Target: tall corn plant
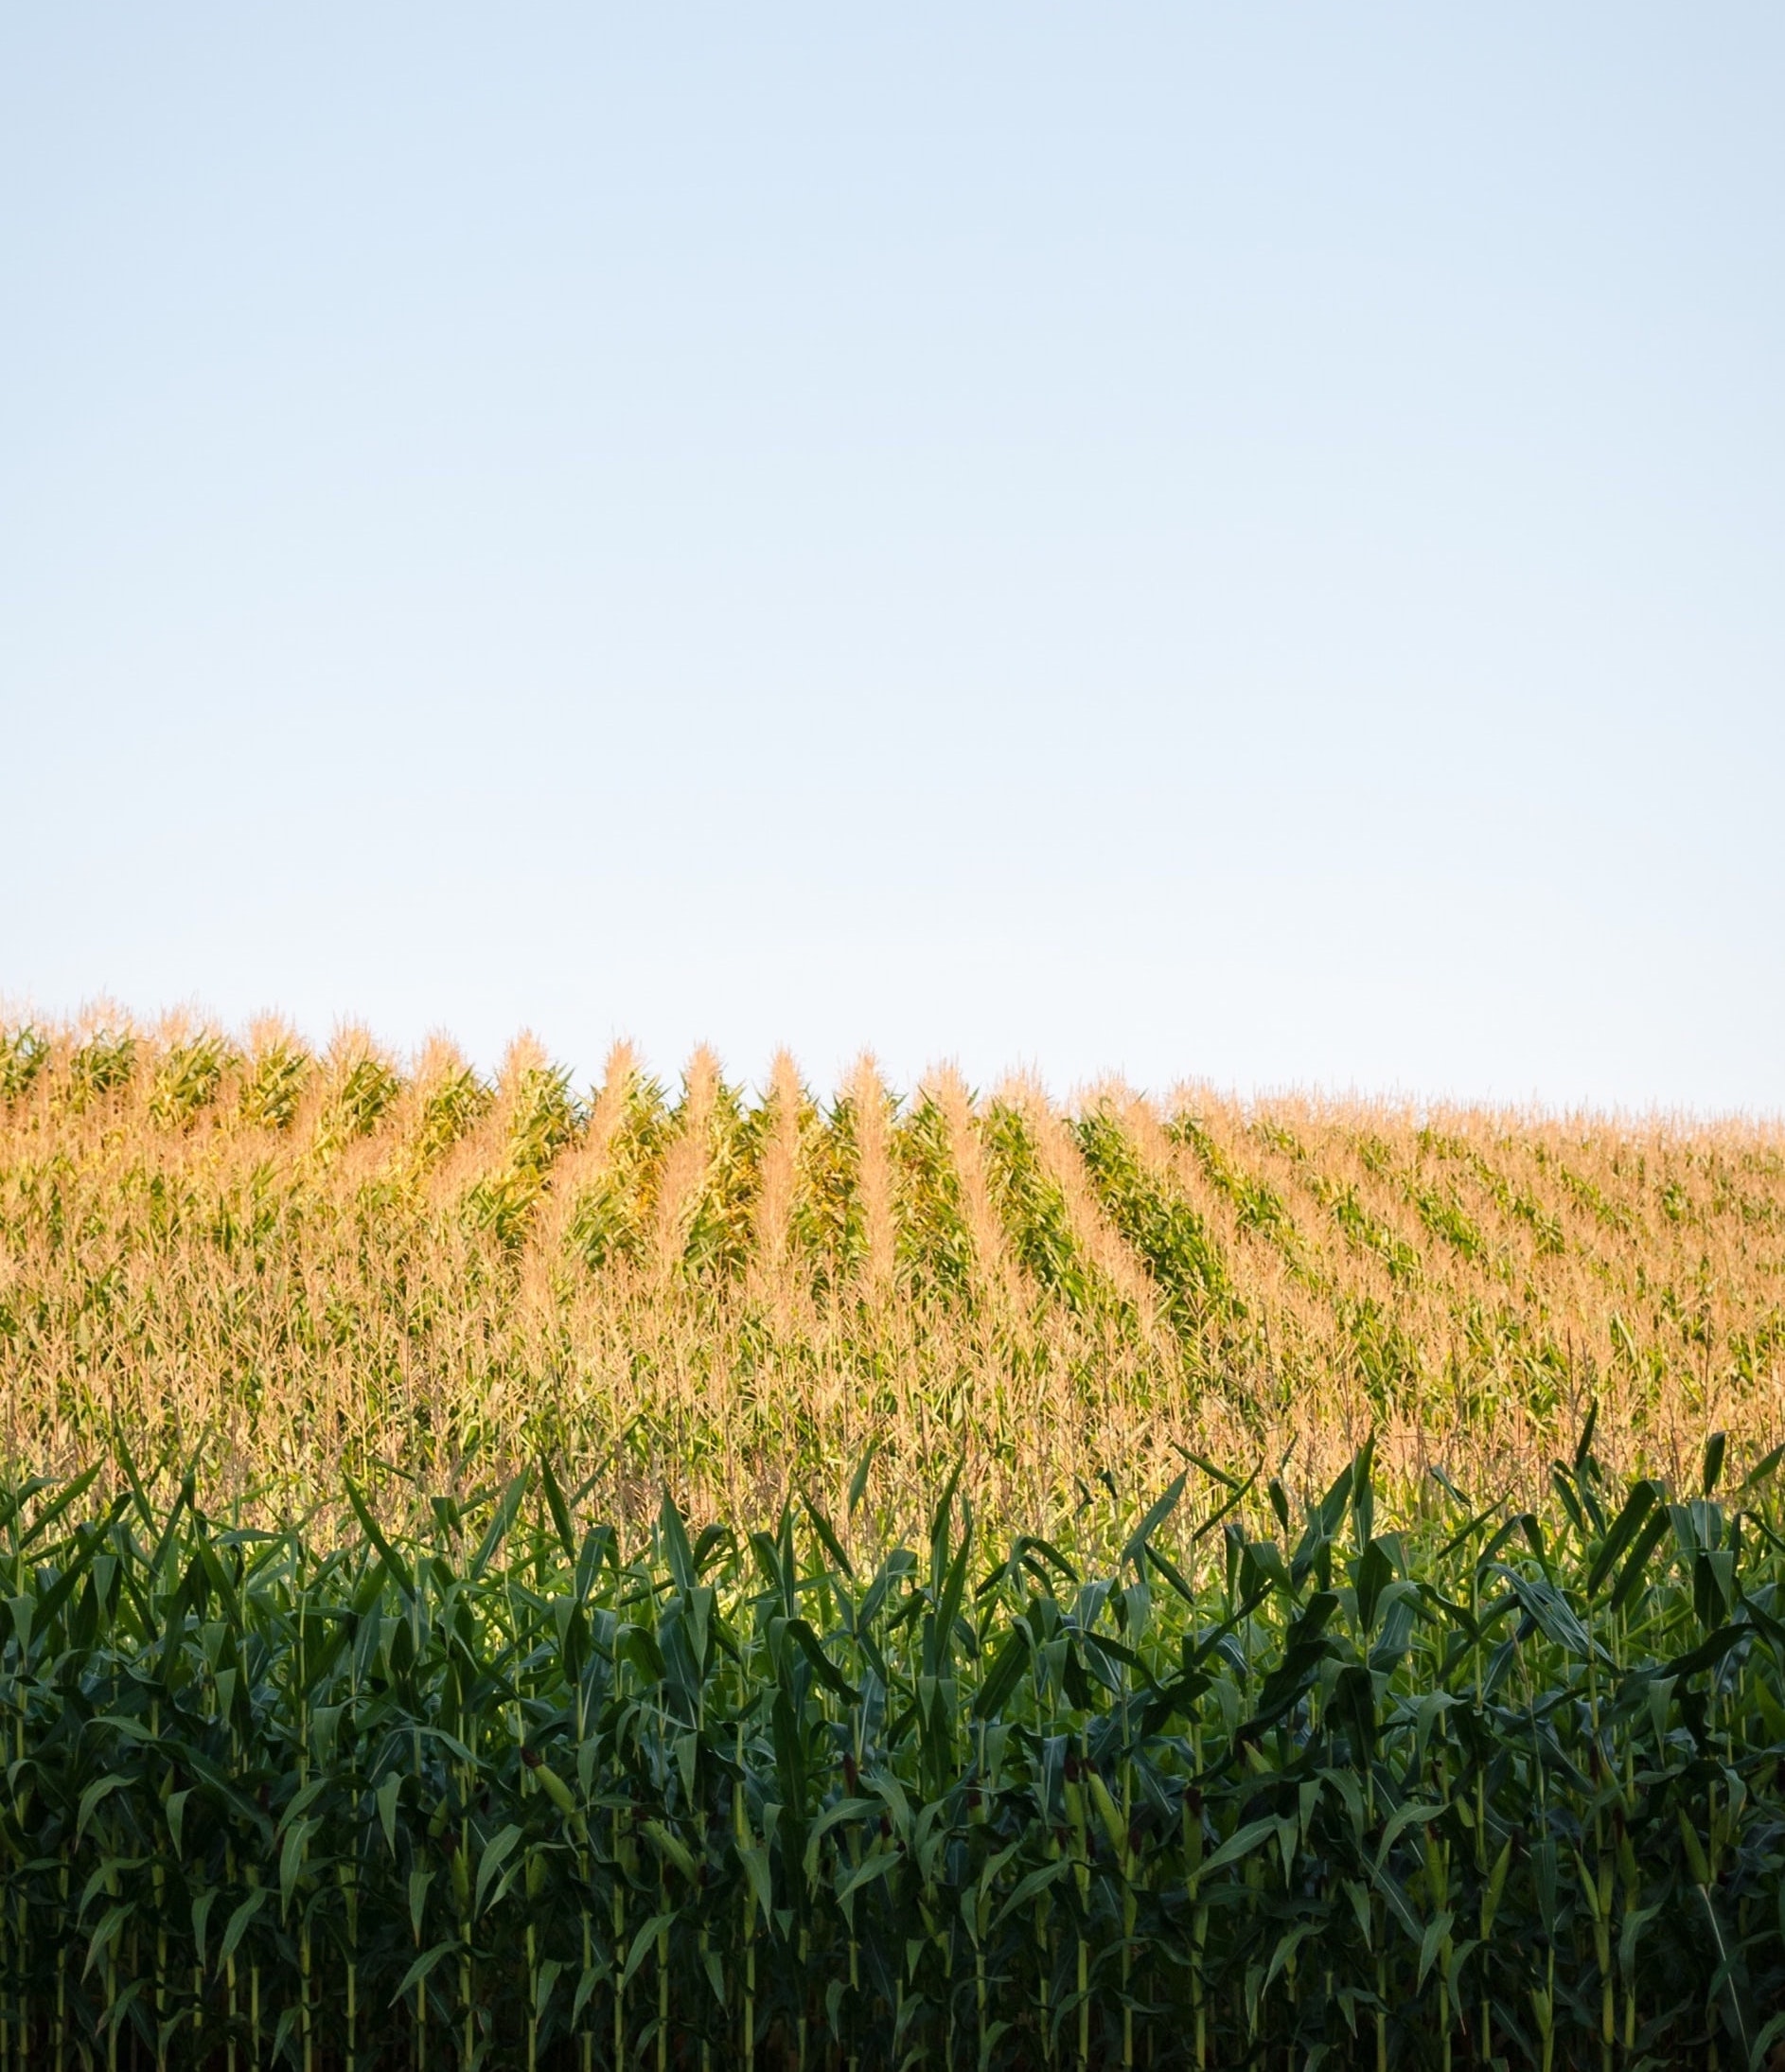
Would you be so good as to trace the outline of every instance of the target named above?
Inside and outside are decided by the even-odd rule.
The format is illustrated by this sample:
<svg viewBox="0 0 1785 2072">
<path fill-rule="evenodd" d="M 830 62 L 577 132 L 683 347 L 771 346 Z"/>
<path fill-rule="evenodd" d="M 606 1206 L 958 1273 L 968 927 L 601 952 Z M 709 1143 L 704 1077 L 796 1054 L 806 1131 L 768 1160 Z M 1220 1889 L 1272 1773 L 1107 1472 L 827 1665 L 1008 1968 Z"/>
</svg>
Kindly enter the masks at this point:
<svg viewBox="0 0 1785 2072">
<path fill-rule="evenodd" d="M 1759 2067 L 1785 2032 L 1780 1761 L 1785 1752 L 1785 1554 L 1767 1496 L 1775 1454 L 1724 1503 L 1720 1442 L 1691 1492 L 1608 1482 L 1587 1426 L 1540 1516 L 1432 1489 L 1397 1525 L 1380 1517 L 1369 1447 L 1296 1519 L 1281 1483 L 1212 1474 L 1206 1502 L 1177 1482 L 1089 1560 L 1036 1536 L 983 1546 L 963 1492 L 945 1490 L 925 1545 L 877 1550 L 807 1506 L 758 1532 L 691 1529 L 667 1500 L 645 1545 L 582 1521 L 549 1469 L 432 1511 L 427 1529 L 393 1535 L 355 1487 L 345 1536 L 245 1529 L 205 1516 L 190 1479 L 158 1503 L 121 1454 L 118 1496 L 100 1503 L 98 1478 L 13 1483 L 0 1499 L 8 1602 L 0 1702 L 8 1762 L 0 1838 L 0 2065 L 270 2068 L 682 2067 L 1477 2065 Z"/>
</svg>

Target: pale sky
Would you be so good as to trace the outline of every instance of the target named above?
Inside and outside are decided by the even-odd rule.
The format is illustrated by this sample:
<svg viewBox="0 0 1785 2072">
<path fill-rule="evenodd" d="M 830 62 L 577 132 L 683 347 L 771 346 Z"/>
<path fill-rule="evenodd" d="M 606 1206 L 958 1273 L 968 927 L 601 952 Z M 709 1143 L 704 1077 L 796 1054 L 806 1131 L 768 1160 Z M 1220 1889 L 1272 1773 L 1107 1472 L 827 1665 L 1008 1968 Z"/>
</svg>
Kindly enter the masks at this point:
<svg viewBox="0 0 1785 2072">
<path fill-rule="evenodd" d="M 317 1039 L 349 1016 L 402 1047 L 443 1026 L 486 1064 L 523 1024 L 587 1078 L 624 1033 L 668 1076 L 701 1038 L 752 1080 L 785 1042 L 821 1086 L 868 1045 L 899 1083 L 946 1056 L 981 1084 L 1030 1065 L 1061 1092 L 1087 1076 L 1785 1111 L 1785 13 L 1777 8 L 11 8 L 0 21 L 0 995 L 52 1014 L 109 993 L 142 1014 L 196 1001 L 232 1025 L 278 1008 Z"/>
</svg>

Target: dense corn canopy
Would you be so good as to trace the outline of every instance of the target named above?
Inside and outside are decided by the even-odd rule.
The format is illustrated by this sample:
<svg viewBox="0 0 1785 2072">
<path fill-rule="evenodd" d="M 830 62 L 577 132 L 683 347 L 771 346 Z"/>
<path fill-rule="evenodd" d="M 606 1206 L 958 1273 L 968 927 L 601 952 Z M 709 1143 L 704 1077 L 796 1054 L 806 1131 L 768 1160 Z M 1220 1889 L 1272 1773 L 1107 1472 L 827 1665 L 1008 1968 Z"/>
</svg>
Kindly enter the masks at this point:
<svg viewBox="0 0 1785 2072">
<path fill-rule="evenodd" d="M 540 1451 L 594 1475 L 610 1516 L 648 1518 L 666 1480 L 694 1515 L 762 1522 L 800 1487 L 839 1502 L 854 1460 L 877 1440 L 884 1501 L 914 1530 L 957 1457 L 984 1515 L 1046 1529 L 1109 1472 L 1125 1490 L 1161 1489 L 1193 1450 L 1234 1461 L 1297 1444 L 1290 1478 L 1301 1495 L 1323 1485 L 1370 1431 L 1397 1479 L 1439 1463 L 1463 1479 L 1539 1491 L 1547 1460 L 1598 1399 L 1604 1454 L 1619 1473 L 1684 1476 L 1711 1427 L 1763 1451 L 1780 1426 L 1785 1361 L 1785 1139 L 1776 1127 L 1275 1102 L 1247 1107 L 1190 1088 L 1158 1104 L 1108 1086 L 1064 1110 L 1020 1081 L 977 1098 L 946 1071 L 896 1099 L 865 1063 L 827 1105 L 782 1059 L 760 1095 L 737 1087 L 701 1052 L 672 1095 L 621 1048 L 588 1092 L 526 1041 L 487 1084 L 443 1045 L 404 1065 L 350 1033 L 319 1055 L 274 1029 L 238 1043 L 201 1029 L 138 1030 L 118 1017 L 107 1027 L 0 1033 L 0 1448 L 33 1470 L 78 1471 L 122 1427 L 145 1460 L 199 1460 L 207 1494 L 257 1495 L 264 1514 L 391 1464 L 431 1491 L 513 1470 Z"/>
<path fill-rule="evenodd" d="M 1430 2066 L 1760 2067 L 1785 2044 L 1785 1554 L 1773 1508 L 1785 1352 L 1785 1140 L 1776 1127 L 1225 1101 L 1192 1088 L 1158 1105 L 1110 1085 L 1062 1109 L 1026 1081 L 977 1097 L 948 1071 L 896 1098 L 866 1061 L 827 1105 L 782 1060 L 755 1096 L 698 1053 L 672 1096 L 622 1047 L 589 1092 L 526 1041 L 488 1084 L 442 1045 L 405 1066 L 351 1032 L 319 1056 L 281 1031 L 148 1030 L 0 1031 L 0 2068 L 747 2067 Z"/>
<path fill-rule="evenodd" d="M 692 1538 L 672 1504 L 638 1540 L 581 1520 L 547 1469 L 468 1503 L 437 1501 L 426 1532 L 394 1538 L 351 1490 L 361 1530 L 334 1549 L 204 1516 L 189 1481 L 165 1509 L 134 1479 L 100 1508 L 92 1482 L 15 1487 L 0 1503 L 10 1609 L 0 1670 L 0 1724 L 10 1758 L 0 1833 L 0 2064 L 181 2066 L 850 2066 L 1759 2065 L 1785 2028 L 1785 1851 L 1777 1763 L 1785 1750 L 1785 1564 L 1761 1461 L 1725 1509 L 1719 1439 L 1690 1496 L 1611 1484 L 1585 1431 L 1537 1517 L 1439 1487 L 1399 1531 L 1378 1519 L 1367 1451 L 1295 1522 L 1281 1483 L 1267 1485 L 1268 1535 L 1245 1525 L 1246 1487 L 1210 1475 L 1107 1525 L 1119 1558 L 1093 1575 L 1040 1539 L 986 1543 L 951 1490 L 920 1548 L 881 1552 L 809 1508 L 747 1538 L 715 1526 Z"/>
</svg>

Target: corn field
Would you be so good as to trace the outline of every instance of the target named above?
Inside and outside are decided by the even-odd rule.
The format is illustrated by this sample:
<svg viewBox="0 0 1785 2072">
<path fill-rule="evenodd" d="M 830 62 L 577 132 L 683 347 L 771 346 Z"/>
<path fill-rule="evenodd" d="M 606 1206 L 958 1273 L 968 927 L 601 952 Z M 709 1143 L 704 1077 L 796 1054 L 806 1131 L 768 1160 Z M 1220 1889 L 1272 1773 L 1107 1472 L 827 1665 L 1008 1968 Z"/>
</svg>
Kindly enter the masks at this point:
<svg viewBox="0 0 1785 2072">
<path fill-rule="evenodd" d="M 110 1500 L 96 1479 L 12 1483 L 0 1504 L 9 1603 L 0 1674 L 0 2066 L 459 2068 L 1283 2066 L 1762 2067 L 1785 2028 L 1785 1550 L 1771 1493 L 1780 1451 L 1754 1462 L 1724 1504 L 1725 1442 L 1714 1436 L 1687 1493 L 1608 1476 L 1587 1420 L 1538 1514 L 1430 1479 L 1397 1528 L 1379 1518 L 1368 1446 L 1297 1516 L 1282 1480 L 1189 1469 L 1142 1514 L 1110 1498 L 1101 1573 L 1045 1538 L 987 1539 L 951 1483 L 916 1548 L 876 1542 L 868 1456 L 836 1521 L 804 1504 L 756 1532 L 690 1528 L 668 1499 L 648 1531 L 589 1523 L 545 1464 L 387 1532 L 356 1484 L 335 1540 L 205 1514 L 191 1477 L 155 1497 L 124 1449 Z"/>
<path fill-rule="evenodd" d="M 421 1506 L 545 1457 L 577 1463 L 615 1524 L 648 1522 L 667 1483 L 691 1517 L 763 1524 L 804 1489 L 838 1510 L 855 1461 L 877 1444 L 876 1485 L 911 1533 L 958 1459 L 984 1519 L 1042 1530 L 1087 1506 L 1107 1473 L 1124 1488 L 1163 1488 L 1192 1451 L 1229 1461 L 1293 1453 L 1284 1479 L 1299 1501 L 1318 1492 L 1373 1432 L 1382 1471 L 1410 1488 L 1431 1468 L 1538 1501 L 1550 1461 L 1596 1401 L 1610 1470 L 1686 1485 L 1709 1430 L 1762 1453 L 1785 1426 L 1785 1133 L 1775 1124 L 1412 1109 L 1287 1099 L 1247 1105 L 1188 1087 L 1156 1102 L 1110 1084 L 1060 1107 L 1025 1080 L 976 1094 L 946 1070 L 896 1096 L 866 1060 L 824 1101 L 784 1056 L 757 1092 L 732 1082 L 705 1051 L 666 1089 L 622 1045 L 588 1089 L 525 1039 L 487 1081 L 441 1042 L 405 1062 L 351 1030 L 318 1053 L 273 1024 L 237 1039 L 193 1024 L 142 1028 L 115 1014 L 0 1032 L 0 1454 L 29 1473 L 78 1474 L 124 1432 L 145 1464 L 197 1461 L 203 1494 L 264 1523 L 352 1478 Z"/>
<path fill-rule="evenodd" d="M 9 1600 L 0 1625 L 0 2068 L 691 2068 L 1281 2066 L 1765 2067 L 1785 2056 L 1785 1609 L 1776 1498 L 1785 1345 L 1785 1137 L 1775 1125 L 1411 1109 L 1093 1088 L 1064 1108 L 1025 1080 L 977 1095 L 946 1070 L 896 1096 L 865 1058 L 827 1103 L 783 1058 L 753 1094 L 699 1052 L 672 1091 L 622 1045 L 588 1091 L 525 1039 L 488 1082 L 442 1043 L 405 1064 L 352 1030 L 318 1054 L 273 1024 L 247 1036 L 113 1016 L 0 1033 L 0 1544 Z"/>
</svg>

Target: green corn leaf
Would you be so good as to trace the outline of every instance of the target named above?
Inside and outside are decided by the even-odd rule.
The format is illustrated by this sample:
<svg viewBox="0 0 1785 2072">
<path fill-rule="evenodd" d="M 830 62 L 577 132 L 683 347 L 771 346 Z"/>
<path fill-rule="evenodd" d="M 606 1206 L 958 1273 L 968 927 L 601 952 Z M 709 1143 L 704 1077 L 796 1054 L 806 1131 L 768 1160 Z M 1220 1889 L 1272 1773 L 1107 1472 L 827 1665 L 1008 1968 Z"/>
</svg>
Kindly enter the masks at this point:
<svg viewBox="0 0 1785 2072">
<path fill-rule="evenodd" d="M 360 1492 L 350 1478 L 343 1476 L 343 1483 L 351 1507 L 367 1538 L 377 1550 L 405 1595 L 412 1598 L 415 1595 L 415 1585 L 408 1566 L 382 1533 Z"/>
<path fill-rule="evenodd" d="M 436 1944 L 416 1957 L 405 1973 L 392 1998 L 392 2005 L 405 2003 L 415 1988 L 426 1980 L 440 1962 L 459 1950 L 460 1944 L 456 1939 L 450 1939 Z"/>
<path fill-rule="evenodd" d="M 1587 1597 L 1594 1596 L 1635 1538 L 1643 1523 L 1665 1495 L 1662 1485 L 1650 1479 L 1642 1479 L 1632 1484 L 1627 1499 L 1601 1543 L 1591 1567 L 1585 1585 Z"/>
<path fill-rule="evenodd" d="M 1512 1843 L 1510 1836 L 1503 1845 L 1493 1863 L 1482 1903 L 1481 1920 L 1483 1937 L 1489 1936 L 1504 1891 L 1511 1858 Z"/>
<path fill-rule="evenodd" d="M 839 1801 L 824 1810 L 808 1829 L 804 1867 L 808 1881 L 816 1875 L 821 1847 L 824 1839 L 837 1826 L 849 1822 L 877 1821 L 881 1806 L 876 1799 L 864 1798 L 848 1798 Z"/>
<path fill-rule="evenodd" d="M 1693 1883 L 1701 1888 L 1708 1886 L 1710 1880 L 1710 1871 L 1705 1850 L 1694 1826 L 1685 1808 L 1678 1808 L 1678 1824 L 1687 1861 Z"/>
<path fill-rule="evenodd" d="M 332 1780 L 325 1774 L 312 1780 L 296 1793 L 287 1804 L 279 1818 L 278 1832 L 282 1833 L 303 1817 L 331 1785 Z"/>
<path fill-rule="evenodd" d="M 1752 1638 L 1754 1627 L 1744 1624 L 1726 1624 L 1717 1629 L 1696 1647 L 1670 1660 L 1666 1666 L 1666 1674 L 1670 1679 L 1687 1678 L 1717 1665 L 1730 1651 Z"/>
<path fill-rule="evenodd" d="M 98 1478 L 103 1461 L 96 1461 L 59 1489 L 53 1500 L 34 1514 L 28 1528 L 20 1537 L 17 1543 L 21 1550 L 28 1548 L 44 1536 L 56 1523 L 75 1506 Z M 50 1486 L 41 1480 L 27 1486 L 35 1491 Z M 4 1522 L 9 1523 L 19 1507 L 15 1500 Z"/>
<path fill-rule="evenodd" d="M 505 1488 L 473 1558 L 468 1572 L 470 1580 L 475 1582 L 481 1579 L 511 1530 L 523 1502 L 531 1480 L 531 1470 L 524 1469 L 512 1479 Z"/>
<path fill-rule="evenodd" d="M 397 1814 L 402 1780 L 400 1773 L 393 1771 L 381 1780 L 374 1795 L 380 1822 L 387 1845 L 394 1857 L 397 1850 L 396 1832 Z"/>
<path fill-rule="evenodd" d="M 297 1821 L 287 1829 L 281 1848 L 279 1867 L 279 1892 L 282 1911 L 289 1909 L 296 1880 L 305 1864 L 305 1852 L 311 1837 L 323 1824 L 319 1816 L 310 1816 Z"/>
<path fill-rule="evenodd" d="M 88 1824 L 100 1803 L 115 1792 L 124 1787 L 130 1781 L 123 1776 L 114 1773 L 96 1780 L 84 1789 L 80 1799 L 77 1815 L 76 1836 L 77 1848 L 84 1836 Z"/>
<path fill-rule="evenodd" d="M 1752 2063 L 1754 2056 L 1752 2026 L 1738 1975 L 1739 1957 L 1714 1903 L 1708 1878 L 1698 1882 L 1698 1895 L 1720 1962 L 1710 1987 L 1714 1995 L 1723 1999 L 1743 2063 Z"/>
<path fill-rule="evenodd" d="M 847 1554 L 835 1533 L 829 1522 L 808 1496 L 802 1496 L 802 1502 L 815 1532 L 828 1555 L 841 1573 L 854 1580 L 855 1571 Z"/>
<path fill-rule="evenodd" d="M 267 1887 L 256 1887 L 232 1911 L 225 1927 L 219 1953 L 219 1966 L 226 1965 L 238 1949 L 249 1926 L 270 1895 Z"/>
<path fill-rule="evenodd" d="M 681 1515 L 672 1497 L 665 1491 L 659 1513 L 659 1531 L 677 1588 L 685 1594 L 694 1590 L 698 1578 L 698 1567 Z"/>
<path fill-rule="evenodd" d="M 1206 1882 L 1213 1873 L 1245 1857 L 1278 1833 L 1278 1822 L 1273 1816 L 1246 1823 L 1205 1859 L 1200 1868 L 1201 1879 Z"/>
<path fill-rule="evenodd" d="M 761 1843 L 740 1847 L 737 1851 L 763 1918 L 771 1921 L 773 1917 L 772 1879 L 769 1849 Z"/>
<path fill-rule="evenodd" d="M 1142 1567 L 1152 1536 L 1171 1514 L 1181 1497 L 1188 1476 L 1180 1473 L 1149 1509 L 1124 1546 L 1122 1556 L 1122 1564 Z"/>
<path fill-rule="evenodd" d="M 604 1961 L 598 1964 L 592 1964 L 582 1971 L 573 2002 L 571 2019 L 573 2026 L 580 2021 L 584 2009 L 595 1991 L 610 1974 L 610 1967 Z"/>
<path fill-rule="evenodd" d="M 1670 1515 L 1666 1508 L 1656 1508 L 1637 1534 L 1619 1572 L 1609 1601 L 1613 1611 L 1622 1611 L 1635 1597 L 1641 1585 L 1650 1559 L 1670 1531 Z"/>
<path fill-rule="evenodd" d="M 134 1909 L 127 1904 L 120 1903 L 108 1908 L 97 1923 L 89 1940 L 88 1950 L 81 1975 L 84 1980 L 93 1971 L 96 1965 L 103 1966 L 104 1958 L 115 1949 L 124 1929 L 133 1918 Z"/>
<path fill-rule="evenodd" d="M 1301 1922 L 1278 1939 L 1264 1978 L 1262 1992 L 1267 1995 L 1284 1967 L 1304 1941 L 1318 1933 L 1322 1924 L 1316 1920 Z"/>
<path fill-rule="evenodd" d="M 1596 1397 L 1590 1404 L 1572 1459 L 1573 1473 L 1577 1478 L 1582 1475 L 1589 1461 L 1592 1442 L 1598 1425 L 1599 1407 Z"/>
<path fill-rule="evenodd" d="M 539 1459 L 539 1469 L 549 1514 L 566 1559 L 574 1559 L 575 1554 L 575 1540 L 570 1512 L 557 1480 L 546 1457 L 542 1453 Z"/>
<path fill-rule="evenodd" d="M 1019 1914 L 1030 1908 L 1042 1893 L 1072 1872 L 1074 1866 L 1071 1858 L 1063 1857 L 1029 1872 L 1018 1882 L 994 1917 L 993 1927 L 999 1927 L 1012 1914 Z"/>
<path fill-rule="evenodd" d="M 694 1860 L 685 1845 L 659 1819 L 645 1821 L 644 1831 L 652 1847 L 665 1862 L 692 1886 L 697 1880 L 697 1871 Z"/>
<path fill-rule="evenodd" d="M 894 1875 L 903 1861 L 893 1850 L 877 1849 L 870 1851 L 858 1864 L 851 1867 L 839 1863 L 835 1894 L 839 1903 L 848 1899 L 863 1887 L 878 1880 Z"/>
<path fill-rule="evenodd" d="M 632 1939 L 629 1953 L 621 1975 L 619 1990 L 624 1993 L 647 1956 L 653 1954 L 658 1938 L 672 1926 L 677 1917 L 671 1910 L 653 1915 L 642 1926 Z"/>
<path fill-rule="evenodd" d="M 409 1908 L 413 1938 L 419 1941 L 427 1895 L 435 1874 L 433 1870 L 417 1868 L 410 1872 L 407 1885 Z"/>
<path fill-rule="evenodd" d="M 847 1514 L 852 1517 L 863 1499 L 873 1463 L 881 1443 L 877 1436 L 866 1447 L 852 1476 L 847 1496 Z"/>
<path fill-rule="evenodd" d="M 191 1910 L 191 1929 L 195 1947 L 198 1970 L 202 1973 L 206 1969 L 206 1940 L 208 1919 L 218 1895 L 216 1887 L 207 1887 L 194 1898 Z"/>
<path fill-rule="evenodd" d="M 1595 1656 L 1606 1660 L 1605 1650 L 1591 1636 L 1559 1590 L 1546 1581 L 1526 1576 L 1502 1566 L 1497 1571 L 1512 1589 L 1525 1612 L 1550 1640 L 1576 1659 Z"/>
<path fill-rule="evenodd" d="M 1029 1641 L 1021 1628 L 1014 1628 L 1003 1639 L 974 1698 L 973 1714 L 979 1719 L 996 1718 L 1000 1714 L 1020 1681 L 1029 1660 Z"/>
<path fill-rule="evenodd" d="M 533 1996 L 532 2010 L 535 2021 L 543 2019 L 558 1979 L 566 1967 L 559 1959 L 546 1958 L 539 1965 Z"/>
<path fill-rule="evenodd" d="M 1781 1443 L 1763 1455 L 1748 1472 L 1741 1486 L 1741 1494 L 1744 1494 L 1772 1478 L 1785 1456 L 1785 1443 Z"/>
<path fill-rule="evenodd" d="M 829 1660 L 807 1621 L 802 1619 L 787 1620 L 786 1633 L 798 1645 L 822 1683 L 834 1693 L 854 1706 L 862 1703 L 862 1692 L 848 1682 Z"/>
<path fill-rule="evenodd" d="M 1775 2014 L 1762 2026 L 1750 2046 L 1748 2060 L 1749 2072 L 1758 2072 L 1769 2063 L 1769 2058 L 1774 2046 L 1785 2034 L 1785 2010 Z"/>
<path fill-rule="evenodd" d="M 1444 1911 L 1426 1923 L 1422 1937 L 1417 1976 L 1417 1989 L 1423 1990 L 1444 1939 L 1450 1933 L 1453 1922 L 1453 1915 Z"/>
<path fill-rule="evenodd" d="M 510 1823 L 501 1829 L 485 1846 L 480 1856 L 474 1893 L 473 1913 L 482 1914 L 488 1886 L 521 1836 L 521 1829 Z"/>
</svg>

